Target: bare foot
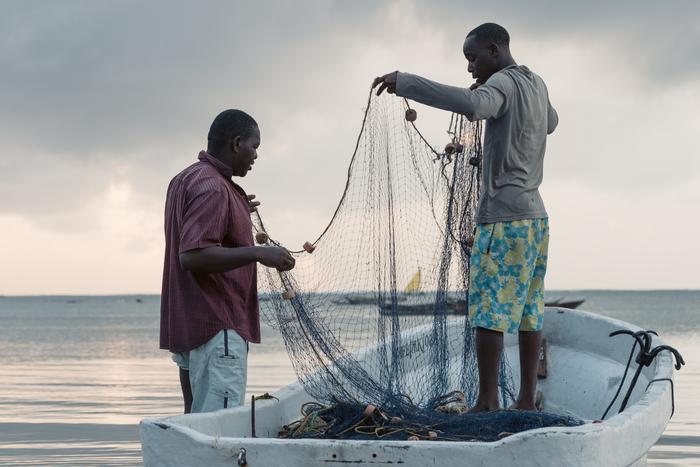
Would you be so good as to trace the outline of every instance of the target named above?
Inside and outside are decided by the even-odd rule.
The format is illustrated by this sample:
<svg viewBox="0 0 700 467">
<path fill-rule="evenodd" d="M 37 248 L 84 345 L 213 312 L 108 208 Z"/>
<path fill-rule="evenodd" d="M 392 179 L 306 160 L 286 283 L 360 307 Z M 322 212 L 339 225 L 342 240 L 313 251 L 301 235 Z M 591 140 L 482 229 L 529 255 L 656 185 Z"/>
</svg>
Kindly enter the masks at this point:
<svg viewBox="0 0 700 467">
<path fill-rule="evenodd" d="M 535 411 L 536 409 L 535 405 L 518 401 L 517 401 L 509 407 L 509 410 L 514 410 L 531 411 Z"/>
<path fill-rule="evenodd" d="M 498 403 L 492 404 L 477 401 L 477 403 L 471 408 L 467 410 L 467 413 L 480 413 L 493 411 L 500 410 L 500 406 Z"/>
<path fill-rule="evenodd" d="M 538 411 L 542 410 L 543 393 L 539 390 L 537 390 L 534 400 L 531 398 L 523 398 L 519 397 L 512 405 L 507 408 L 510 410 Z"/>
</svg>

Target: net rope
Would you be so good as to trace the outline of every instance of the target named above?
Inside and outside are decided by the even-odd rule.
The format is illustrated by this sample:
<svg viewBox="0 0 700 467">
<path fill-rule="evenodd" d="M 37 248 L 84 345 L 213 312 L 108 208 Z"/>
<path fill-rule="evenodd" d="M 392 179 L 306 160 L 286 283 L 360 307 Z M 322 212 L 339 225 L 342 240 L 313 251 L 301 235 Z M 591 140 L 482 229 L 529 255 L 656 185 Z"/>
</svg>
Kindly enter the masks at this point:
<svg viewBox="0 0 700 467">
<path fill-rule="evenodd" d="M 430 145 L 407 114 L 409 102 L 385 95 L 378 97 L 370 90 L 362 123 L 348 169 L 345 187 L 331 220 L 315 241 L 294 252 L 296 267 L 288 273 L 259 267 L 258 282 L 261 293 L 261 318 L 280 331 L 293 366 L 306 391 L 320 403 L 360 410 L 370 404 L 395 413 L 436 417 L 435 409 L 446 395 L 458 390 L 467 406 L 475 403 L 478 386 L 474 331 L 467 318 L 471 250 L 475 226 L 474 217 L 481 185 L 482 125 L 453 113 L 448 129 L 449 143 L 442 151 Z M 501 403 L 506 407 L 515 399 L 510 367 L 504 353 L 501 357 L 499 381 Z M 253 219 L 255 237 L 271 245 L 280 245 L 257 213 Z"/>
</svg>

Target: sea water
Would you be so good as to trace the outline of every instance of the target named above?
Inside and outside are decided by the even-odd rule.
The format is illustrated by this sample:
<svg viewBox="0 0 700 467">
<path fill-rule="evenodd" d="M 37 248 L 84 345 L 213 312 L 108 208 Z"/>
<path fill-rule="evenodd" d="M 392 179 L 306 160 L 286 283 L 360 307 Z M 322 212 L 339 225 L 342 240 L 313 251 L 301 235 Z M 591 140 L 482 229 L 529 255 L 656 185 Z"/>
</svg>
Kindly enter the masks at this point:
<svg viewBox="0 0 700 467">
<path fill-rule="evenodd" d="M 0 466 L 36 465 L 71 465 L 133 466 L 142 464 L 137 423 L 143 418 L 171 415 L 183 411 L 177 369 L 167 353 L 158 349 L 159 296 L 42 296 L 38 297 L 0 297 Z M 688 364 L 676 374 L 676 412 L 663 436 L 649 454 L 649 465 L 700 465 L 700 343 L 700 291 L 553 291 L 547 298 L 583 298 L 587 301 L 579 308 L 626 321 L 658 332 L 667 343 L 678 348 Z M 248 395 L 274 391 L 296 379 L 285 352 L 281 337 L 273 329 L 263 326 L 263 344 L 250 346 Z M 620 345 L 628 346 L 627 337 L 620 336 Z"/>
</svg>

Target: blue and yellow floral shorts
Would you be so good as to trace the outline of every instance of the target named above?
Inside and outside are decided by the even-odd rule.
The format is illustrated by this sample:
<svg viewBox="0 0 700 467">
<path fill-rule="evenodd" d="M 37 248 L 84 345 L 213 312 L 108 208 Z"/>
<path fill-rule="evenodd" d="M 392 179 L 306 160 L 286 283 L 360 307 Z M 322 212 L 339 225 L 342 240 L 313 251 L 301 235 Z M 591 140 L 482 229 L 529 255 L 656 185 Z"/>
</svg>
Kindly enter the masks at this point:
<svg viewBox="0 0 700 467">
<path fill-rule="evenodd" d="M 544 305 L 544 279 L 546 271 L 549 236 L 548 218 L 542 218 L 484 224 L 477 225 L 470 266 L 469 301 L 469 315 L 471 326 L 512 333 L 519 331 L 538 331 L 542 329 Z"/>
</svg>

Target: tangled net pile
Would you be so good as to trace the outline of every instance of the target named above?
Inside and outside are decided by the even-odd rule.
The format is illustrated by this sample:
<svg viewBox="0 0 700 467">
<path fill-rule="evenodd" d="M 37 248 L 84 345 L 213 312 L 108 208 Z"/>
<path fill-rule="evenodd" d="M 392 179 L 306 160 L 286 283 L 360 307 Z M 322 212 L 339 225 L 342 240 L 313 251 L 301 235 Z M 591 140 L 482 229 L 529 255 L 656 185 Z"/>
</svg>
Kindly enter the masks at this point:
<svg viewBox="0 0 700 467">
<path fill-rule="evenodd" d="M 305 244 L 303 250 L 295 252 L 296 268 L 286 273 L 260 267 L 261 313 L 266 321 L 281 332 L 293 366 L 306 391 L 322 404 L 305 405 L 300 422 L 288 426 L 283 436 L 300 437 L 418 438 L 456 440 L 475 439 L 492 440 L 503 434 L 541 426 L 581 424 L 567 417 L 511 411 L 481 415 L 460 413 L 476 401 L 478 382 L 474 333 L 467 319 L 469 268 L 474 228 L 474 214 L 480 188 L 482 148 L 480 123 L 453 114 L 449 126 L 449 144 L 438 152 L 426 141 L 414 124 L 415 114 L 406 101 L 384 96 L 376 97 L 371 92 L 349 169 L 345 189 L 332 219 L 315 242 Z M 499 374 L 501 403 L 506 406 L 514 400 L 512 378 L 504 353 Z M 279 244 L 256 215 L 253 224 L 258 243 Z"/>
</svg>

